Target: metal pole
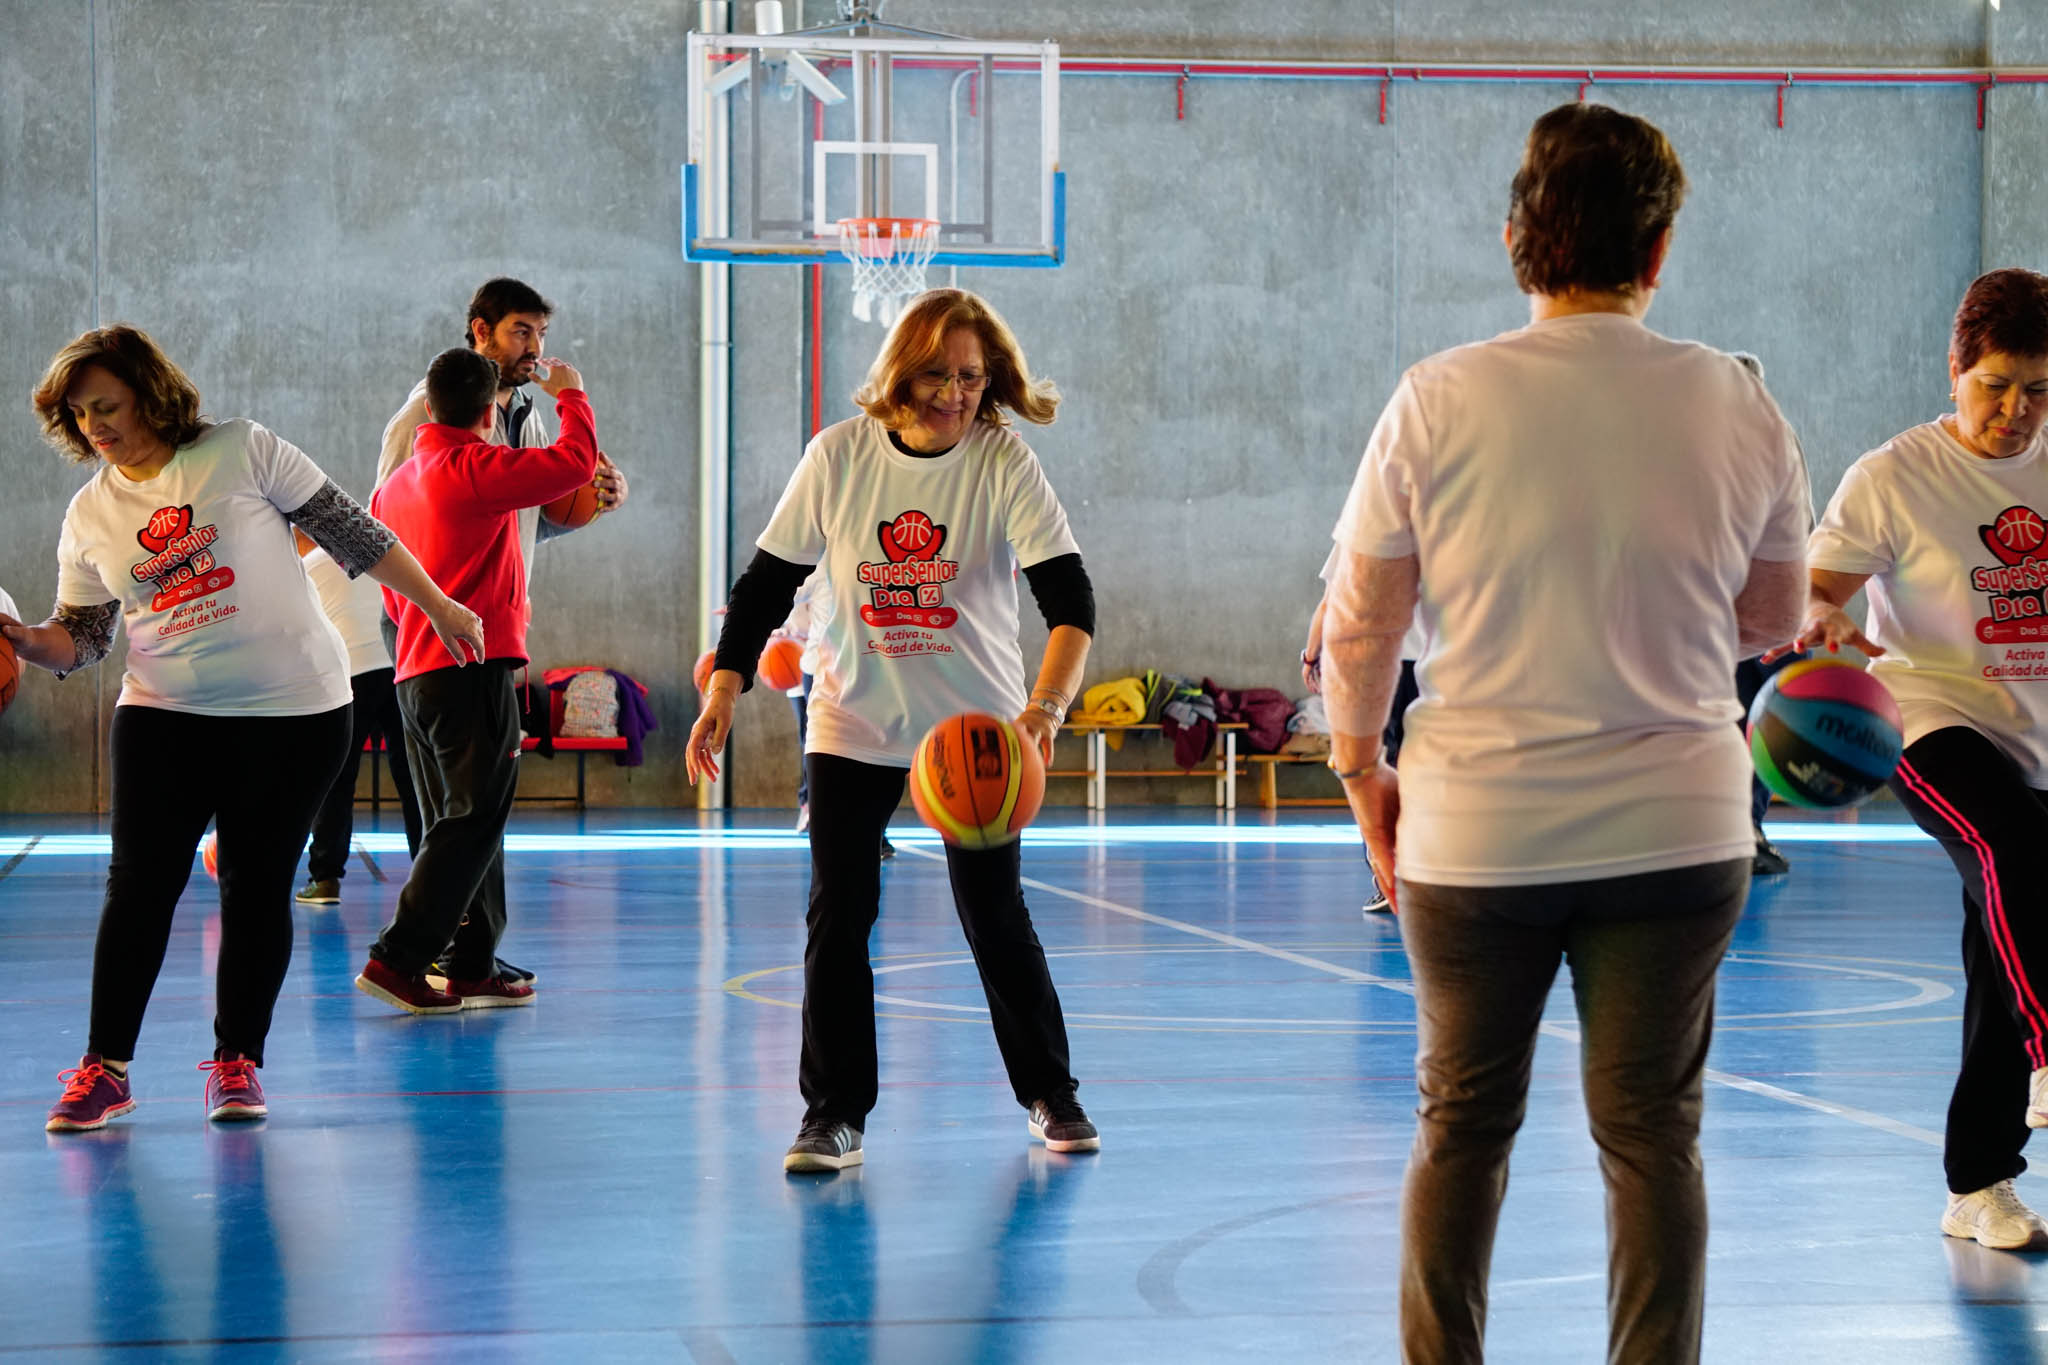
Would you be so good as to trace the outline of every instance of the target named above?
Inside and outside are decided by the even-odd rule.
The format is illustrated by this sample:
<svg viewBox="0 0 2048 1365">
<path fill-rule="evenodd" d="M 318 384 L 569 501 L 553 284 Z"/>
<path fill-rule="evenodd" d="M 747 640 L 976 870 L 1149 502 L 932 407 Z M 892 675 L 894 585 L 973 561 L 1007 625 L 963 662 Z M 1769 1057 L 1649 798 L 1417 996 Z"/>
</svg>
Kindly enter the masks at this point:
<svg viewBox="0 0 2048 1365">
<path fill-rule="evenodd" d="M 730 579 L 731 331 L 730 266 L 722 262 L 700 265 L 699 572 L 698 653 L 716 646 L 715 610 L 723 605 Z M 702 186 L 703 230 L 707 236 L 722 237 L 730 232 L 730 186 L 724 173 L 729 155 L 701 160 L 706 172 L 719 168 Z M 728 100 L 720 98 L 704 111 L 706 144 L 729 148 Z M 718 33 L 730 32 L 729 0 L 700 0 L 699 31 Z M 727 765 L 718 778 L 697 787 L 698 809 L 722 809 L 727 803 Z M 695 655 L 681 660 L 677 677 L 692 674 Z"/>
</svg>

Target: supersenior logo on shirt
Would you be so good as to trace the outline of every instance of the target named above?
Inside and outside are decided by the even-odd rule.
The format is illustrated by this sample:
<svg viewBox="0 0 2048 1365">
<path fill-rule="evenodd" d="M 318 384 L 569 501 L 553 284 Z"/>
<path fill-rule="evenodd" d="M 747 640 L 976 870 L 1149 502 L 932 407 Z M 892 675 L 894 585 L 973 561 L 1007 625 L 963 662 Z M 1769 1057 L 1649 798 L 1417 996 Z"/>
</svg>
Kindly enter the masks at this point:
<svg viewBox="0 0 2048 1365">
<path fill-rule="evenodd" d="M 1971 570 L 1971 587 L 1987 595 L 1988 614 L 1976 623 L 1976 635 L 1982 643 L 2013 646 L 2048 645 L 2048 615 L 2044 615 L 2044 589 L 2048 589 L 2048 558 L 2043 555 L 2044 543 L 2048 543 L 2048 525 L 2033 508 L 2017 504 L 2001 510 L 1990 524 L 1978 527 L 1980 541 L 1998 562 Z M 2003 662 L 1984 666 L 1984 677 L 2004 679 L 2048 679 L 2048 647 L 2006 648 Z"/>
<path fill-rule="evenodd" d="M 922 511 L 912 508 L 877 526 L 882 559 L 861 561 L 857 571 L 858 581 L 866 588 L 868 600 L 860 609 L 864 623 L 890 631 L 883 641 L 869 643 L 870 652 L 897 654 L 951 652 L 951 647 L 924 632 L 948 630 L 956 624 L 960 613 L 946 602 L 946 587 L 959 577 L 960 562 L 940 557 L 948 530 Z"/>
<path fill-rule="evenodd" d="M 193 528 L 191 504 L 155 509 L 136 538 L 148 557 L 130 566 L 130 574 L 137 583 L 153 582 L 157 591 L 151 603 L 152 610 L 160 612 L 175 608 L 172 619 L 158 628 L 159 637 L 184 633 L 235 613 L 235 606 L 216 607 L 211 601 L 193 606 L 194 600 L 224 590 L 236 582 L 232 568 L 218 562 L 212 548 L 220 536 L 215 523 Z"/>
</svg>

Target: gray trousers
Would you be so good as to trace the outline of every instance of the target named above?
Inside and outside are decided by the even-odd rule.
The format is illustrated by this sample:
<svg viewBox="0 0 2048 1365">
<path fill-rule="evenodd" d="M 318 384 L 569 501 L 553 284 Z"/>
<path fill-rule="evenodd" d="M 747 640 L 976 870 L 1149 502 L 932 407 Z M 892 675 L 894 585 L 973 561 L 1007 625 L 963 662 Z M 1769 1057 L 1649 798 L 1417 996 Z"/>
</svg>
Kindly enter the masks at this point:
<svg viewBox="0 0 2048 1365">
<path fill-rule="evenodd" d="M 1583 1090 L 1607 1191 L 1609 1362 L 1697 1362 L 1701 1340 L 1707 1224 L 1704 1182 L 1698 1148 L 1703 1068 L 1712 1032 L 1715 974 L 1746 900 L 1750 862 L 1746 859 L 1596 881 L 1504 888 L 1399 883 L 1399 923 L 1417 990 L 1419 1117 L 1403 1192 L 1400 1326 L 1404 1361 L 1430 1364 L 1481 1361 L 1490 1262 L 1513 1141 L 1523 1120 L 1539 1024 L 1560 962 L 1569 962 L 1580 1032 Z"/>
</svg>

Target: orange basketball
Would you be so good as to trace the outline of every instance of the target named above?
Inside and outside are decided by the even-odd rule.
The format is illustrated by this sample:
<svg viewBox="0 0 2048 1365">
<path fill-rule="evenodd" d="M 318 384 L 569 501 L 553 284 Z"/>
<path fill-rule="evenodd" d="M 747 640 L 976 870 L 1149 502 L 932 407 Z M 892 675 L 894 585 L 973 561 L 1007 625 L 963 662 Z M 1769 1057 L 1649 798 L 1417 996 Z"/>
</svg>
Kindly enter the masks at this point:
<svg viewBox="0 0 2048 1365">
<path fill-rule="evenodd" d="M 16 694 L 19 677 L 19 665 L 13 645 L 4 635 L 0 635 L 0 713 L 4 713 Z"/>
<path fill-rule="evenodd" d="M 1012 842 L 1037 814 L 1044 796 L 1045 766 L 1036 745 L 1022 735 L 1011 722 L 983 713 L 964 713 L 939 722 L 920 742 L 914 756 L 908 783 L 918 816 L 950 845 L 971 849 L 992 848 Z"/>
<path fill-rule="evenodd" d="M 209 831 L 202 842 L 201 851 L 202 864 L 208 875 L 217 881 L 219 876 L 217 850 L 218 835 L 216 831 Z"/>
<path fill-rule="evenodd" d="M 693 679 L 700 696 L 707 691 L 714 668 L 715 651 L 706 651 L 697 661 L 693 670 Z"/>
<path fill-rule="evenodd" d="M 599 515 L 601 508 L 594 481 L 542 506 L 542 511 L 548 520 L 566 529 L 578 529 L 586 526 Z"/>
<path fill-rule="evenodd" d="M 768 687 L 778 691 L 786 692 L 801 685 L 802 679 L 801 660 L 803 649 L 799 642 L 785 636 L 772 638 L 760 657 L 757 668 L 759 679 Z"/>
</svg>

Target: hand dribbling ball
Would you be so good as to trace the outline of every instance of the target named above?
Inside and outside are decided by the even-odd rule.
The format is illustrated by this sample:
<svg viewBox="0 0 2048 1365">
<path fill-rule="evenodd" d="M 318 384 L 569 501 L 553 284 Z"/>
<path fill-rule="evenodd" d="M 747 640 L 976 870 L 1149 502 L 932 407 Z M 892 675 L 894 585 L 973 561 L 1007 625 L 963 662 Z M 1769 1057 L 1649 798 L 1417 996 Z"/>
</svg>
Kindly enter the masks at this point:
<svg viewBox="0 0 2048 1365">
<path fill-rule="evenodd" d="M 967 849 L 990 849 L 1013 842 L 1036 815 L 1044 798 L 1045 768 L 1037 746 L 1011 722 L 985 713 L 965 713 L 942 720 L 918 743 L 908 779 L 912 800 L 919 817 L 950 845 Z"/>
<path fill-rule="evenodd" d="M 1776 794 L 1796 806 L 1825 809 L 1846 808 L 1867 799 L 1892 776 L 1902 752 L 1903 722 L 1895 700 L 1877 677 L 1846 659 L 1820 657 L 1792 663 L 1769 678 L 1751 706 L 1747 731 L 1752 760 L 1759 778 Z"/>
<path fill-rule="evenodd" d="M 757 667 L 757 675 L 763 684 L 777 691 L 786 692 L 801 685 L 802 681 L 801 661 L 803 648 L 797 641 L 784 635 L 770 640 L 760 657 Z"/>
</svg>

